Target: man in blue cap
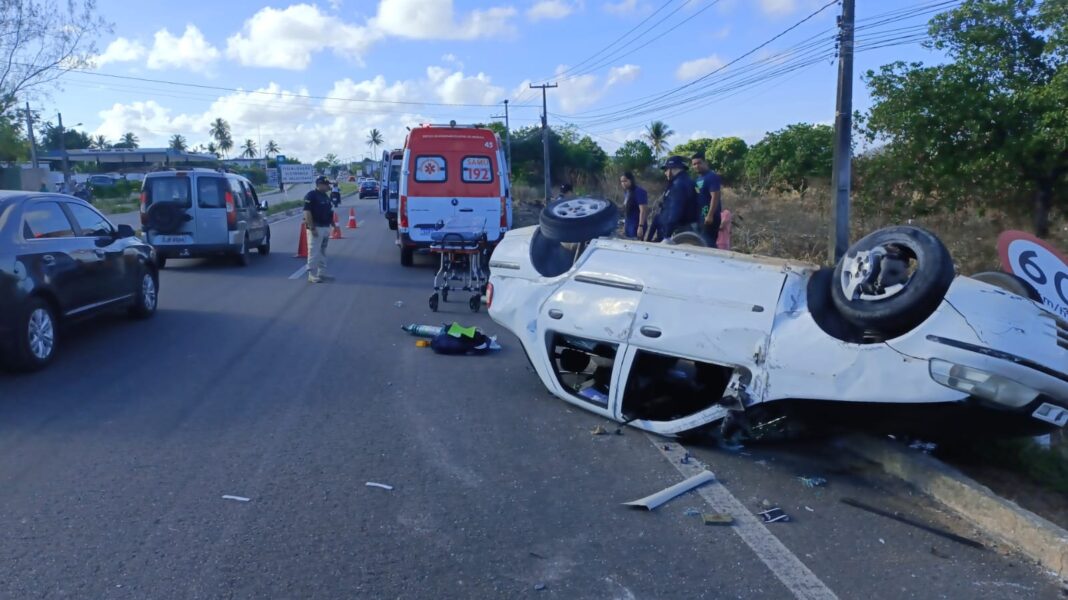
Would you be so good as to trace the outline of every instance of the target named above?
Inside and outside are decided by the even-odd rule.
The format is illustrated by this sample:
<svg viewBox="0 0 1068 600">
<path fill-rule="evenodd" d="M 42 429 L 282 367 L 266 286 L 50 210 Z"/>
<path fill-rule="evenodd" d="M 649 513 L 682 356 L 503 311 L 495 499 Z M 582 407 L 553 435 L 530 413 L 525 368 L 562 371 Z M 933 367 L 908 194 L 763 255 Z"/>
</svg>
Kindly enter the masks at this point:
<svg viewBox="0 0 1068 600">
<path fill-rule="evenodd" d="M 304 220 L 307 231 L 308 257 L 307 263 L 309 283 L 319 283 L 333 278 L 326 274 L 326 251 L 329 238 L 330 229 L 333 225 L 333 209 L 327 192 L 330 188 L 330 182 L 325 176 L 319 176 L 315 182 L 315 189 L 308 192 L 304 198 Z"/>
<path fill-rule="evenodd" d="M 646 237 L 647 241 L 662 241 L 681 231 L 695 231 L 699 218 L 699 211 L 695 184 L 687 173 L 688 165 L 682 157 L 672 156 L 665 160 L 661 167 L 669 184 L 661 200 L 659 211 Z"/>
</svg>

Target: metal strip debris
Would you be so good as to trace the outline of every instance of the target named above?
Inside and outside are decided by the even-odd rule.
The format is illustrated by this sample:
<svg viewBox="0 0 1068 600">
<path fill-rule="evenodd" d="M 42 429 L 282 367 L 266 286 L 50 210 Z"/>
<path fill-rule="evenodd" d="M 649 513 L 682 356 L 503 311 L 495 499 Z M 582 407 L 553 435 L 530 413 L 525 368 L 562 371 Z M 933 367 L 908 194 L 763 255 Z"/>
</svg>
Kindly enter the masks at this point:
<svg viewBox="0 0 1068 600">
<path fill-rule="evenodd" d="M 680 495 L 716 479 L 714 475 L 711 471 L 704 470 L 704 471 L 685 480 L 649 496 L 635 501 L 623 503 L 627 506 L 645 508 L 651 511 L 663 504 Z"/>
</svg>

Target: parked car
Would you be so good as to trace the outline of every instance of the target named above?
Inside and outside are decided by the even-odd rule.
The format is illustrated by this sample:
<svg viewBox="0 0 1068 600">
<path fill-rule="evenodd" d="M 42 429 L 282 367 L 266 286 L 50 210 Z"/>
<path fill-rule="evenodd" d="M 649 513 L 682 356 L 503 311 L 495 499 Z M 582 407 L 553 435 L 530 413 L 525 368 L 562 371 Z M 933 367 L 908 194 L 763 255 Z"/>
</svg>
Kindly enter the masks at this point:
<svg viewBox="0 0 1068 600">
<path fill-rule="evenodd" d="M 110 176 L 106 175 L 91 175 L 86 182 L 90 185 L 97 187 L 108 187 L 116 185 L 117 180 Z"/>
<path fill-rule="evenodd" d="M 373 180 L 366 180 L 359 185 L 358 198 L 363 199 L 369 197 L 376 197 L 379 192 L 379 186 L 377 181 Z"/>
<path fill-rule="evenodd" d="M 1064 427 L 1068 419 L 1068 322 L 1043 306 L 1035 289 L 1008 272 L 958 276 L 946 247 L 932 233 L 913 227 L 884 228 L 858 241 L 834 268 L 679 244 L 694 235 L 682 234 L 675 244 L 654 244 L 603 237 L 616 228 L 617 209 L 606 200 L 580 198 L 551 202 L 543 211 L 540 225 L 509 232 L 491 256 L 489 316 L 517 336 L 543 384 L 557 397 L 604 417 L 669 437 L 699 428 L 737 426 L 756 435 L 787 431 L 791 421 L 828 427 L 844 425 L 939 438 L 1042 434 Z"/>
<path fill-rule="evenodd" d="M 401 265 L 411 266 L 415 250 L 429 248 L 432 233 L 453 217 L 485 218 L 485 235 L 492 248 L 511 227 L 512 212 L 509 181 L 500 140 L 493 130 L 451 123 L 444 125 L 425 125 L 412 128 L 406 140 L 401 165 L 398 209 L 398 223 Z"/>
<path fill-rule="evenodd" d="M 134 317 L 147 318 L 154 314 L 157 307 L 159 283 L 154 249 L 135 236 L 133 228 L 127 225 L 116 226 L 84 201 L 67 195 L 0 191 L 0 364 L 19 370 L 36 370 L 52 362 L 60 343 L 63 323 L 125 308 Z"/>
<path fill-rule="evenodd" d="M 142 186 L 140 211 L 145 240 L 155 247 L 161 269 L 168 259 L 218 255 L 231 256 L 242 266 L 248 265 L 250 252 L 253 247 L 263 256 L 269 255 L 271 247 L 271 231 L 266 219 L 268 206 L 266 201 L 261 201 L 250 181 L 239 175 L 223 173 L 208 169 L 152 172 L 147 174 Z"/>
</svg>

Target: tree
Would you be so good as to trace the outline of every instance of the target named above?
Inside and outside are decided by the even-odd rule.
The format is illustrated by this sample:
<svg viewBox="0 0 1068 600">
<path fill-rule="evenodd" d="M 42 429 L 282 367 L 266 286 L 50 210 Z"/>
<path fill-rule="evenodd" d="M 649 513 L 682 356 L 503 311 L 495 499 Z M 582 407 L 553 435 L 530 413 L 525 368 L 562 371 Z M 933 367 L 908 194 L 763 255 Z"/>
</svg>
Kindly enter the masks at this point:
<svg viewBox="0 0 1068 600">
<path fill-rule="evenodd" d="M 257 156 L 258 152 L 255 142 L 251 139 L 247 139 L 242 146 L 242 156 L 246 158 L 254 158 Z"/>
<path fill-rule="evenodd" d="M 831 174 L 832 158 L 833 128 L 827 125 L 816 125 L 799 123 L 768 134 L 759 142 L 749 149 L 745 159 L 745 173 L 748 178 L 762 187 L 769 186 L 784 190 L 793 190 L 804 196 L 813 178 L 829 178 Z"/>
<path fill-rule="evenodd" d="M 276 155 L 280 152 L 280 148 L 278 144 L 273 140 L 269 140 L 265 148 L 265 156 L 269 158 L 272 153 Z"/>
<path fill-rule="evenodd" d="M 219 150 L 224 156 L 228 156 L 229 152 L 234 146 L 233 140 L 229 133 L 227 133 L 219 140 L 217 145 Z"/>
<path fill-rule="evenodd" d="M 130 149 L 135 149 L 139 147 L 139 138 L 132 132 L 126 132 L 120 137 L 120 142 L 113 145 L 113 148 Z"/>
<path fill-rule="evenodd" d="M 180 134 L 174 134 L 169 141 L 169 145 L 170 149 L 179 152 L 183 152 L 187 150 L 188 146 L 186 138 Z"/>
<path fill-rule="evenodd" d="M 653 152 L 654 158 L 658 160 L 668 150 L 668 138 L 674 134 L 674 131 L 669 128 L 666 124 L 659 120 L 653 122 L 647 126 L 644 136 L 645 140 L 649 142 L 649 145 Z"/>
<path fill-rule="evenodd" d="M 367 139 L 367 146 L 371 149 L 372 157 L 376 156 L 378 147 L 384 144 L 384 139 L 381 133 L 377 128 L 374 128 L 369 131 Z"/>
<path fill-rule="evenodd" d="M 217 158 L 221 157 L 220 156 L 220 152 L 215 142 L 209 142 L 205 148 L 208 153 L 213 155 Z"/>
<path fill-rule="evenodd" d="M 649 145 L 640 140 L 629 140 L 618 148 L 614 156 L 614 161 L 619 167 L 625 171 L 640 172 L 644 170 L 655 163 L 653 152 Z"/>
<path fill-rule="evenodd" d="M 217 150 L 224 155 L 228 155 L 229 151 L 233 148 L 233 140 L 231 136 L 231 131 L 230 126 L 227 121 L 221 118 L 216 118 L 210 125 L 209 133 L 216 143 Z"/>
<path fill-rule="evenodd" d="M 101 134 L 91 137 L 90 142 L 90 148 L 98 150 L 109 150 L 112 146 L 105 136 Z"/>
<path fill-rule="evenodd" d="M 671 153 L 688 158 L 699 151 L 703 152 L 711 168 L 720 176 L 724 183 L 730 185 L 739 181 L 745 173 L 745 158 L 749 149 L 745 141 L 737 137 L 727 137 L 723 138 L 695 138 L 677 146 L 673 149 Z"/>
<path fill-rule="evenodd" d="M 41 90 L 62 76 L 67 69 L 87 67 L 96 51 L 93 39 L 97 34 L 111 31 L 110 25 L 96 15 L 96 0 L 0 0 L 0 56 L 5 57 L 0 66 L 0 114 L 6 114 L 21 98 Z"/>
<path fill-rule="evenodd" d="M 21 126 L 17 119 L 8 117 L 0 114 L 0 161 L 14 161 L 26 158 L 29 154 L 29 142 L 23 137 Z"/>
<path fill-rule="evenodd" d="M 1012 198 L 1019 188 L 1032 194 L 1034 229 L 1038 236 L 1049 235 L 1049 216 L 1054 196 L 1068 188 L 1068 36 L 1068 4 L 1061 0 L 966 0 L 957 8 L 935 17 L 929 24 L 929 47 L 945 52 L 953 62 L 929 67 L 919 63 L 896 62 L 865 74 L 874 102 L 863 123 L 868 140 L 886 142 L 886 155 L 913 168 L 907 180 L 919 190 L 936 194 L 950 205 L 969 196 Z"/>
<path fill-rule="evenodd" d="M 85 149 L 91 147 L 92 141 L 87 133 L 64 127 L 63 132 L 63 140 L 66 150 Z M 58 151 L 60 148 L 60 131 L 59 127 L 49 122 L 45 122 L 42 127 L 42 132 L 40 144 L 43 149 L 51 151 Z"/>
</svg>

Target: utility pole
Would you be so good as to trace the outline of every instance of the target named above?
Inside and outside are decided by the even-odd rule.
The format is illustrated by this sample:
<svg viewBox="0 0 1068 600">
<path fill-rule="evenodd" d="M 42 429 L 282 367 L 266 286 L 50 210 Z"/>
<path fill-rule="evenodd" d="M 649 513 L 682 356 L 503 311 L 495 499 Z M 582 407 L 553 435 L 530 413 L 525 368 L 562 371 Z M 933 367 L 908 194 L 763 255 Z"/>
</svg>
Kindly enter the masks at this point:
<svg viewBox="0 0 1068 600">
<path fill-rule="evenodd" d="M 509 115 L 508 106 L 509 100 L 505 99 L 504 101 L 505 113 L 503 117 L 505 120 L 505 139 L 506 147 L 505 151 L 506 155 L 507 173 L 511 176 L 511 156 L 510 133 Z M 492 115 L 491 118 L 501 118 L 503 115 Z"/>
<path fill-rule="evenodd" d="M 550 159 L 549 154 L 549 134 L 547 124 L 547 103 L 546 90 L 549 88 L 555 88 L 559 86 L 555 84 L 545 84 L 539 85 L 529 84 L 531 89 L 539 88 L 542 90 L 543 102 L 543 111 L 541 119 L 543 143 L 543 153 L 545 197 L 546 204 L 550 201 L 551 197 Z"/>
<path fill-rule="evenodd" d="M 40 168 L 38 163 L 35 138 L 33 130 L 33 118 L 28 101 L 26 104 L 26 120 L 28 139 L 30 143 L 31 161 L 34 169 Z"/>
<path fill-rule="evenodd" d="M 834 195 L 834 218 L 829 246 L 829 257 L 834 265 L 845 253 L 849 246 L 850 210 L 852 105 L 854 40 L 854 16 L 855 0 L 843 0 L 842 13 L 839 20 L 839 66 L 832 173 L 832 183 Z"/>
<path fill-rule="evenodd" d="M 65 144 L 65 132 L 61 113 L 58 113 L 59 145 L 62 158 L 63 176 L 64 185 L 62 190 L 66 193 L 69 188 L 69 162 Z"/>
</svg>

